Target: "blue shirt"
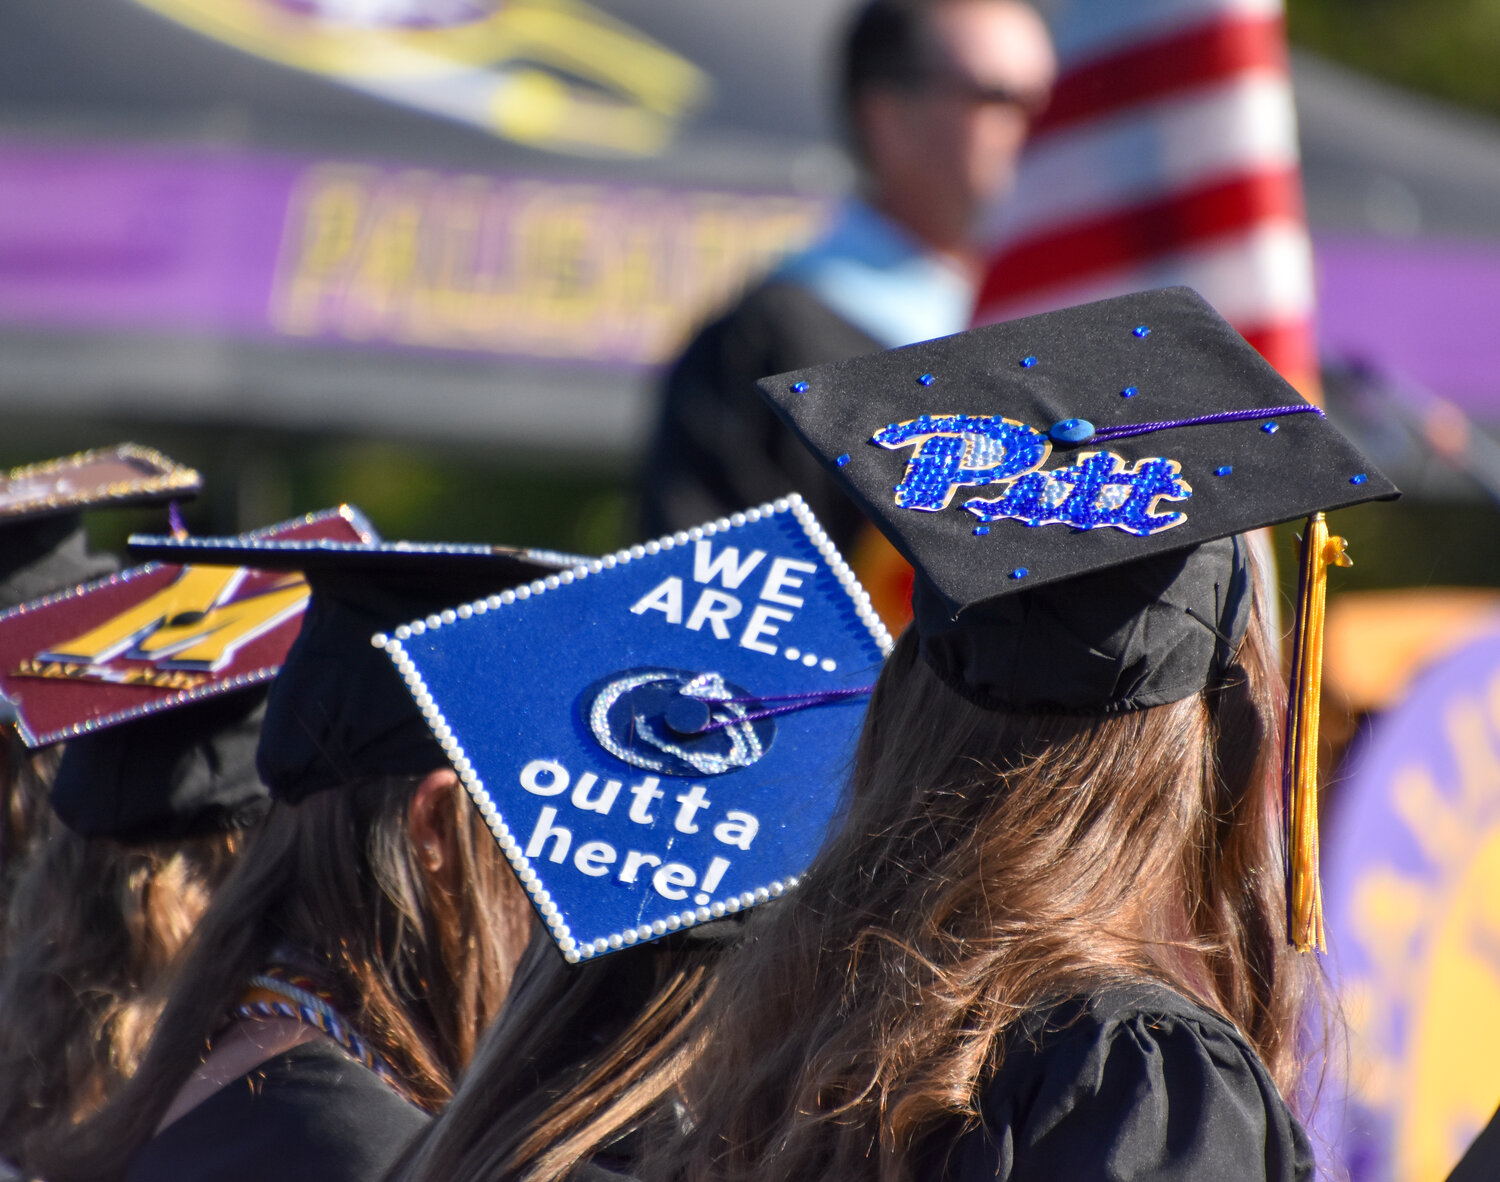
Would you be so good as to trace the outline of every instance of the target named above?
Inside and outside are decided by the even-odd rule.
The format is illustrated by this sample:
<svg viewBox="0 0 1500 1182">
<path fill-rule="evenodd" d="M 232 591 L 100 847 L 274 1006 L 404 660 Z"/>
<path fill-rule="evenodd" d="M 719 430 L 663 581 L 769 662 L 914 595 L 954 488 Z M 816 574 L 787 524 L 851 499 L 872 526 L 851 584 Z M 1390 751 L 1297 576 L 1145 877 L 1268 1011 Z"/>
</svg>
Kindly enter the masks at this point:
<svg viewBox="0 0 1500 1182">
<path fill-rule="evenodd" d="M 924 249 L 911 235 L 861 201 L 847 200 L 824 237 L 804 251 L 786 260 L 773 276 L 805 287 L 843 318 L 888 348 L 956 333 L 970 326 L 976 291 L 973 281 L 955 264 Z"/>
</svg>

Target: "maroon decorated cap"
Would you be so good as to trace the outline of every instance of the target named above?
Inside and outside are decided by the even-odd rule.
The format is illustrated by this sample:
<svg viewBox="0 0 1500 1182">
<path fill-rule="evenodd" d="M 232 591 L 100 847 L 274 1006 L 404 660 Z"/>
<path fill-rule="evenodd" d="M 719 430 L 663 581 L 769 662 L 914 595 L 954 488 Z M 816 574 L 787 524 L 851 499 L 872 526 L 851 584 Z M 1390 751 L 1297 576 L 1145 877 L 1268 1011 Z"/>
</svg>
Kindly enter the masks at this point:
<svg viewBox="0 0 1500 1182">
<path fill-rule="evenodd" d="M 84 509 L 136 506 L 195 496 L 202 483 L 198 473 L 148 448 L 127 443 L 0 471 L 0 610 L 112 573 L 119 567 L 112 555 L 90 551 L 82 522 Z"/>
<path fill-rule="evenodd" d="M 156 503 L 195 496 L 203 483 L 198 471 L 174 462 L 156 450 L 123 442 L 112 447 L 89 450 L 69 456 L 14 468 L 0 475 L 0 528 L 12 522 L 60 514 L 90 507 L 118 507 Z"/>
<path fill-rule="evenodd" d="M 249 567 L 150 563 L 0 612 L 0 689 L 14 713 L 17 729 L 28 746 L 40 746 L 267 682 L 275 676 L 300 627 L 309 596 L 309 585 L 300 572 Z M 379 539 L 358 510 L 345 506 L 294 519 L 244 536 L 250 539 L 373 544 Z"/>
</svg>

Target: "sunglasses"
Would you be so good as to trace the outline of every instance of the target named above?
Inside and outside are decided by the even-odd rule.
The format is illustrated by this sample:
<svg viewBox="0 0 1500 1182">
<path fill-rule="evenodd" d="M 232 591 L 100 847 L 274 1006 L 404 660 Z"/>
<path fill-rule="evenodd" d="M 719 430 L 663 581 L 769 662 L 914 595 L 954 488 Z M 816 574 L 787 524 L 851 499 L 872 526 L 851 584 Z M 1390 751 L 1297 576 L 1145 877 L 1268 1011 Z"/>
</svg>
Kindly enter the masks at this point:
<svg viewBox="0 0 1500 1182">
<path fill-rule="evenodd" d="M 952 75 L 941 75 L 930 78 L 928 85 L 933 91 L 978 106 L 1007 106 L 1017 108 L 1029 119 L 1037 119 L 1046 109 L 1051 97 L 1048 91 L 1024 91 L 996 85 L 983 85 L 971 79 Z"/>
</svg>

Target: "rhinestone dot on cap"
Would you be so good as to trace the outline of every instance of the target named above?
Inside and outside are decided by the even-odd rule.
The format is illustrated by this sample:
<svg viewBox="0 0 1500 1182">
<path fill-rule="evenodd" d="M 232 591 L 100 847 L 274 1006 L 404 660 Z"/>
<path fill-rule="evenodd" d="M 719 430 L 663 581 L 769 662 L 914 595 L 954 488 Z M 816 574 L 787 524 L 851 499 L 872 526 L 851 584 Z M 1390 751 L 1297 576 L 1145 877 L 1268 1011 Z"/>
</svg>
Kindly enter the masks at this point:
<svg viewBox="0 0 1500 1182">
<path fill-rule="evenodd" d="M 973 528 L 972 532 L 974 536 L 984 536 L 990 534 L 990 527 L 984 525 L 980 525 Z"/>
<path fill-rule="evenodd" d="M 1359 473 L 1350 477 L 1350 483 L 1356 485 L 1361 485 L 1367 482 L 1368 478 L 1367 474 L 1363 473 Z"/>
<path fill-rule="evenodd" d="M 809 383 L 800 380 L 792 383 L 789 387 L 790 391 L 797 394 L 803 394 L 810 388 Z"/>
<path fill-rule="evenodd" d="M 1279 431 L 1279 424 L 1273 420 L 1262 425 L 1261 430 L 1268 435 L 1272 435 Z"/>
<path fill-rule="evenodd" d="M 1019 363 L 1022 368 L 1033 368 L 1037 363 L 1038 358 L 1032 354 L 1022 358 Z"/>
<path fill-rule="evenodd" d="M 837 457 L 835 462 L 837 466 L 841 468 L 847 465 L 850 461 L 850 456 L 847 452 Z"/>
<path fill-rule="evenodd" d="M 1017 567 L 1011 572 L 1010 577 L 1016 580 L 1024 579 L 1029 573 L 1028 567 Z"/>
<path fill-rule="evenodd" d="M 1123 388 L 1120 392 L 1120 396 L 1127 399 L 1136 396 L 1139 392 L 1138 388 L 1132 384 Z"/>
<path fill-rule="evenodd" d="M 918 377 L 917 381 L 924 386 L 931 386 L 935 380 L 934 375 L 930 373 L 924 373 Z"/>
<path fill-rule="evenodd" d="M 1143 324 L 1138 326 L 1132 330 L 1134 336 L 1143 339 L 1149 336 L 1152 331 L 1149 326 Z"/>
<path fill-rule="evenodd" d="M 1223 465 L 1215 469 L 1215 475 L 1222 477 L 1227 476 L 1231 474 L 1233 470 L 1232 466 L 1228 465 Z"/>
</svg>

